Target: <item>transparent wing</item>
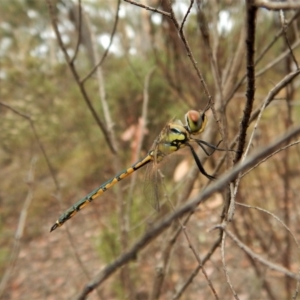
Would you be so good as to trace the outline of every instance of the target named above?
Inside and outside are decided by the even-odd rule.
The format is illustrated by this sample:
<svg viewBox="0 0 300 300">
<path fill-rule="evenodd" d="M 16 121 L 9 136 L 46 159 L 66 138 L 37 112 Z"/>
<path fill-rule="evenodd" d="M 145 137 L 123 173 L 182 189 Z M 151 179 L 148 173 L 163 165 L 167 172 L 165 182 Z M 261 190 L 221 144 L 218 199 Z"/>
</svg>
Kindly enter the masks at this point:
<svg viewBox="0 0 300 300">
<path fill-rule="evenodd" d="M 145 197 L 155 210 L 159 210 L 160 205 L 159 205 L 162 200 L 166 198 L 166 189 L 164 185 L 164 178 L 163 174 L 160 170 L 162 165 L 168 167 L 168 159 L 169 155 L 177 151 L 180 147 L 173 143 L 174 140 L 183 141 L 186 137 L 185 133 L 186 131 L 181 121 L 177 120 L 173 120 L 172 123 L 168 123 L 163 129 L 155 141 L 150 152 L 153 159 L 151 164 L 147 166 L 145 175 L 144 190 L 143 192 Z"/>
<path fill-rule="evenodd" d="M 143 187 L 143 193 L 145 198 L 151 205 L 155 210 L 159 211 L 160 207 L 160 202 L 164 197 L 165 191 L 163 183 L 163 176 L 159 169 L 162 165 L 161 162 L 166 160 L 169 153 L 168 149 L 166 146 L 166 140 L 168 136 L 169 132 L 169 127 L 170 126 L 166 125 L 155 140 L 150 152 L 153 158 L 152 163 L 147 166 L 146 169 Z"/>
<path fill-rule="evenodd" d="M 156 211 L 159 211 L 160 207 L 160 202 L 164 196 L 164 192 L 162 175 L 159 171 L 158 166 L 154 161 L 153 163 L 147 166 L 144 179 L 143 188 L 143 193 L 146 200 Z"/>
</svg>

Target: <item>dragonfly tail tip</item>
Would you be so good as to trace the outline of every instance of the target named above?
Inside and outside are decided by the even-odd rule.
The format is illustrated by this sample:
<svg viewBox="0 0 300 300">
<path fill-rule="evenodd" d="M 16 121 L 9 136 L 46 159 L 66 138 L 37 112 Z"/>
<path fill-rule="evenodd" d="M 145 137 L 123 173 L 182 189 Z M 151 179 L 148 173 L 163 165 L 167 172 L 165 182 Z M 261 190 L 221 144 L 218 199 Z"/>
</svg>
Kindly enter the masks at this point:
<svg viewBox="0 0 300 300">
<path fill-rule="evenodd" d="M 54 231 L 59 225 L 56 223 L 51 227 L 50 232 Z"/>
</svg>

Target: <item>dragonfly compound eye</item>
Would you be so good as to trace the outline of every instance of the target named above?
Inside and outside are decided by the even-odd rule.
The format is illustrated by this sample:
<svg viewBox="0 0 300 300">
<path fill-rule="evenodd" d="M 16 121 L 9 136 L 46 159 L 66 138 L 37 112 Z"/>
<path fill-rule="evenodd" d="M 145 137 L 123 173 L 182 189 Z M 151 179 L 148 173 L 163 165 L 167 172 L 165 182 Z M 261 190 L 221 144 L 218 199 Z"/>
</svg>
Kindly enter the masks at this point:
<svg viewBox="0 0 300 300">
<path fill-rule="evenodd" d="M 207 117 L 204 112 L 200 111 L 190 110 L 185 116 L 187 127 L 188 131 L 192 134 L 198 134 L 202 132 L 205 128 L 207 121 Z"/>
</svg>

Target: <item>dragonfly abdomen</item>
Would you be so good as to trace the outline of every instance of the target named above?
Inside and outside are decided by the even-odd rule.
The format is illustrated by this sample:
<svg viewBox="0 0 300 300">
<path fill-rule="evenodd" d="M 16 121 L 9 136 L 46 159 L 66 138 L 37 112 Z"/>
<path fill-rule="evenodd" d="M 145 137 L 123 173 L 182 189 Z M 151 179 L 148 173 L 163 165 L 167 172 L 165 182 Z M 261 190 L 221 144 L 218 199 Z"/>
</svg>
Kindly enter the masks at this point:
<svg viewBox="0 0 300 300">
<path fill-rule="evenodd" d="M 145 158 L 139 161 L 130 167 L 124 170 L 109 180 L 93 191 L 85 197 L 77 202 L 64 213 L 63 213 L 51 228 L 50 232 L 61 226 L 68 220 L 71 218 L 79 211 L 99 196 L 109 189 L 114 185 L 123 179 L 127 177 L 137 170 L 153 160 L 153 155 L 152 157 L 149 153 Z"/>
</svg>

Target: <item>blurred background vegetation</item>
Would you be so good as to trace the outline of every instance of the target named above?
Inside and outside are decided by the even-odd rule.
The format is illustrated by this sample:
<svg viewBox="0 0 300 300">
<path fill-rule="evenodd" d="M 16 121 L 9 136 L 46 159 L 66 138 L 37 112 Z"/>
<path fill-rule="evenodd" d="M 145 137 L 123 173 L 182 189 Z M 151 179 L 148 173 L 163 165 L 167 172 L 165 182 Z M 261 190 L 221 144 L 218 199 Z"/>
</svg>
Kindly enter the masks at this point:
<svg viewBox="0 0 300 300">
<path fill-rule="evenodd" d="M 78 20 L 79 5 L 77 1 L 65 0 L 50 0 L 64 46 L 70 58 L 74 55 L 78 40 L 78 25 L 83 26 L 79 47 L 73 66 L 82 80 L 103 56 L 112 39 L 112 43 L 98 73 L 94 73 L 82 84 L 89 100 L 100 120 L 113 132 L 116 141 L 114 154 L 86 103 L 59 45 L 52 26 L 47 1 L 29 0 L 0 0 L 0 103 L 0 161 L 0 277 L 0 299 L 69 299 L 106 264 L 116 258 L 153 224 L 172 209 L 166 203 L 158 214 L 145 199 L 141 187 L 144 181 L 144 170 L 139 171 L 136 178 L 125 180 L 96 200 L 61 228 L 50 234 L 49 230 L 61 212 L 102 183 L 146 154 L 162 127 L 174 117 L 181 119 L 189 109 L 204 109 L 208 99 L 176 30 L 169 18 L 122 1 L 94 0 L 82 1 L 83 18 Z M 231 79 L 231 88 L 222 95 L 227 102 L 226 114 L 218 110 L 219 118 L 227 121 L 228 144 L 238 132 L 245 102 L 246 83 L 241 80 L 246 73 L 246 55 L 245 42 L 238 48 L 245 25 L 245 4 L 241 1 L 228 0 L 224 1 L 202 1 L 214 57 L 220 72 L 221 86 L 225 86 L 226 80 L 239 48 L 241 59 L 235 78 Z M 299 146 L 283 151 L 243 178 L 237 201 L 263 207 L 284 220 L 295 235 L 299 238 Z M 271 217 L 250 209 L 238 207 L 232 227 L 236 235 L 255 251 L 295 272 L 299 272 L 299 252 L 288 231 Z M 256 44 L 257 58 L 266 46 L 275 41 L 257 64 L 255 108 L 259 107 L 271 89 L 287 74 L 296 68 L 290 54 L 271 65 L 288 47 L 284 37 L 276 34 L 282 29 L 278 12 L 260 9 L 257 17 Z M 260 265 L 229 240 L 227 263 L 240 299 L 288 299 L 295 290 L 295 282 Z M 90 299 L 148 299 L 163 252 L 162 242 L 167 236 L 161 237 L 140 254 L 137 260 L 118 272 L 92 295 Z M 264 114 L 250 151 L 266 144 L 299 122 L 299 83 L 298 79 L 280 92 Z M 200 24 L 195 3 L 184 26 L 185 35 L 212 97 L 218 101 L 221 96 L 206 45 L 199 29 Z M 196 212 L 188 228 L 201 257 L 205 255 L 219 233 L 206 231 L 219 222 L 222 206 L 222 194 L 217 194 Z M 198 265 L 183 237 L 179 237 L 165 271 L 167 275 L 159 299 L 169 299 Z M 193 163 L 191 157 L 184 150 L 182 155 L 169 165 L 165 182 L 172 199 L 184 188 L 186 178 L 177 182 L 172 174 L 185 175 Z M 221 299 L 232 299 L 223 270 L 219 251 L 207 264 L 207 271 Z M 203 274 L 199 273 L 181 299 L 214 299 Z M 284 13 L 287 20 L 296 15 L 295 20 L 286 30 L 290 44 L 295 44 L 294 55 L 299 59 L 299 12 L 291 10 Z M 181 23 L 191 1 L 172 1 L 176 17 Z M 149 0 L 142 3 L 168 12 L 168 1 Z M 223 154 L 216 152 L 205 166 L 210 175 Z M 199 174 L 189 195 L 199 193 L 207 180 Z M 146 96 L 149 100 L 144 133 L 140 132 L 142 111 Z M 112 122 L 107 124 L 107 113 L 103 107 L 103 99 L 107 105 Z M 215 131 L 210 142 L 215 143 L 222 137 Z M 217 175 L 219 177 L 228 167 L 223 166 Z M 142 135 L 143 140 L 140 152 L 138 146 Z M 118 12 L 117 28 L 112 36 Z M 215 119 L 211 125 L 218 128 Z M 124 236 L 124 223 L 128 232 Z"/>
</svg>

